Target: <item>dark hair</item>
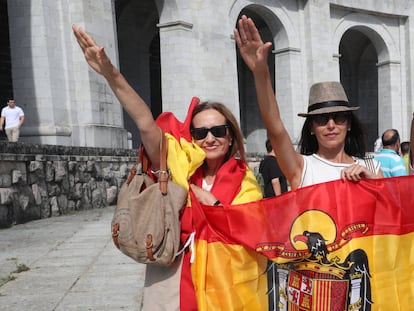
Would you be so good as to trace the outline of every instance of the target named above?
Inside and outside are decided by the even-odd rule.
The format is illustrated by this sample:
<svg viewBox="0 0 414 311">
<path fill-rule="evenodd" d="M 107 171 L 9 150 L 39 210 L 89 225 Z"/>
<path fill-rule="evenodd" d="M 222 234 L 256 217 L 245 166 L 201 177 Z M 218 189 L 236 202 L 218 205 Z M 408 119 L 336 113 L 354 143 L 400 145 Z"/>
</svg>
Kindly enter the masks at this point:
<svg viewBox="0 0 414 311">
<path fill-rule="evenodd" d="M 401 152 L 404 154 L 408 153 L 410 150 L 410 142 L 406 141 L 402 142 L 400 146 L 401 148 Z"/>
<path fill-rule="evenodd" d="M 209 109 L 213 109 L 217 111 L 223 115 L 226 119 L 226 123 L 229 127 L 230 134 L 233 140 L 232 144 L 229 147 L 229 151 L 227 155 L 225 160 L 227 160 L 231 157 L 237 154 L 240 158 L 242 160 L 246 162 L 246 157 L 244 147 L 244 139 L 241 130 L 235 117 L 232 113 L 224 104 L 216 102 L 203 102 L 196 106 L 192 114 L 191 119 L 196 115 L 201 112 Z M 191 123 L 191 129 L 193 126 Z"/>
<path fill-rule="evenodd" d="M 399 135 L 398 131 L 395 129 L 391 129 L 386 131 L 385 131 L 382 136 L 382 145 L 385 146 L 391 146 L 395 145 L 400 138 Z M 393 134 L 390 138 L 386 139 L 385 136 L 389 137 L 388 136 L 390 135 L 386 135 L 388 131 L 393 131 Z"/>
<path fill-rule="evenodd" d="M 266 148 L 267 152 L 271 152 L 273 149 L 273 148 L 269 139 L 267 139 L 265 144 L 266 146 Z"/>
<path fill-rule="evenodd" d="M 365 139 L 365 130 L 362 124 L 358 118 L 351 112 L 349 112 L 349 117 L 348 121 L 350 125 L 350 130 L 346 132 L 345 145 L 344 149 L 346 154 L 353 156 L 362 158 L 365 157 L 366 150 Z M 319 145 L 315 135 L 311 134 L 312 117 L 307 117 L 304 124 L 302 128 L 301 137 L 299 143 L 300 153 L 304 155 L 310 155 L 315 153 L 319 150 Z"/>
</svg>

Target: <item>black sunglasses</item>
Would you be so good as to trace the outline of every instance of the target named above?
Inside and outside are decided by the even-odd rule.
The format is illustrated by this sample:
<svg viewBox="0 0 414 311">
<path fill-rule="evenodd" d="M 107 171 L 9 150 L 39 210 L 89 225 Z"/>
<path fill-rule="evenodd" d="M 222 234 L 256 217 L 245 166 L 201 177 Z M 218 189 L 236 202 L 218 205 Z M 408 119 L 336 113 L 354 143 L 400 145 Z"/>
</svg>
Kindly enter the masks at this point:
<svg viewBox="0 0 414 311">
<path fill-rule="evenodd" d="M 227 129 L 230 126 L 226 125 L 217 125 L 219 126 L 214 126 L 210 128 L 200 127 L 202 128 L 193 128 L 191 129 L 191 133 L 194 139 L 199 140 L 203 139 L 207 136 L 208 132 L 211 132 L 214 137 L 218 138 L 225 137 L 227 133 Z"/>
<path fill-rule="evenodd" d="M 339 112 L 335 113 L 331 113 L 316 115 L 311 117 L 312 121 L 319 126 L 323 126 L 327 124 L 330 119 L 332 119 L 337 125 L 341 125 L 345 123 L 350 118 L 350 114 L 346 112 Z"/>
</svg>

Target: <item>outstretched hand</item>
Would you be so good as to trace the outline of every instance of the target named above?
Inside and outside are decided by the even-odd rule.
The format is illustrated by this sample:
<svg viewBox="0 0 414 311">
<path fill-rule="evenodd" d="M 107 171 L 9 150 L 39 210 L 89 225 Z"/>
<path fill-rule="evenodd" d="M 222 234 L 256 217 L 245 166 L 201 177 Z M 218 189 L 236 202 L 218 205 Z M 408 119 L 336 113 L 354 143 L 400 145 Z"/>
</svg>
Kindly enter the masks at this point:
<svg viewBox="0 0 414 311">
<path fill-rule="evenodd" d="M 244 61 L 251 71 L 255 73 L 269 70 L 267 60 L 269 50 L 273 43 L 269 42 L 263 43 L 260 35 L 252 19 L 246 17 L 244 14 L 238 22 L 238 29 L 234 29 L 234 33 L 235 39 L 241 55 Z"/>
<path fill-rule="evenodd" d="M 77 41 L 83 52 L 86 60 L 91 67 L 98 73 L 104 76 L 110 73 L 113 68 L 114 68 L 110 60 L 106 54 L 103 47 L 98 46 L 90 35 L 86 33 L 83 29 L 75 25 L 72 25 L 72 29 Z"/>
</svg>

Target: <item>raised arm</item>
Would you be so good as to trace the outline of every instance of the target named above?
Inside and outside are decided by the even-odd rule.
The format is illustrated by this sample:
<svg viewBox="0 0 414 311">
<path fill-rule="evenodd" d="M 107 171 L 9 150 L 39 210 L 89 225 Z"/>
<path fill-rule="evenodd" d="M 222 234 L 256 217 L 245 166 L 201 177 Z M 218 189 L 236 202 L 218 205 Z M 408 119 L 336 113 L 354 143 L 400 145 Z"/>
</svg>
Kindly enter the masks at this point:
<svg viewBox="0 0 414 311">
<path fill-rule="evenodd" d="M 88 63 L 95 71 L 103 76 L 122 105 L 127 112 L 134 121 L 140 133 L 141 139 L 148 155 L 155 167 L 159 166 L 159 153 L 160 131 L 154 120 L 153 116 L 148 106 L 144 101 L 130 85 L 119 71 L 115 68 L 106 54 L 103 47 L 98 46 L 95 42 L 92 37 L 79 27 L 72 25 L 72 29 L 79 45 L 84 53 L 85 58 Z"/>
<path fill-rule="evenodd" d="M 238 48 L 243 59 L 246 64 L 253 73 L 257 97 L 262 119 L 267 130 L 269 138 L 273 147 L 281 169 L 291 185 L 292 189 L 296 189 L 300 185 L 301 175 L 303 167 L 303 158 L 295 149 L 281 119 L 279 110 L 275 95 L 272 86 L 267 60 L 269 50 L 272 44 L 269 42 L 263 43 L 259 33 L 253 21 L 245 16 L 242 16 L 238 23 L 238 29 L 234 29 L 234 34 Z"/>
</svg>

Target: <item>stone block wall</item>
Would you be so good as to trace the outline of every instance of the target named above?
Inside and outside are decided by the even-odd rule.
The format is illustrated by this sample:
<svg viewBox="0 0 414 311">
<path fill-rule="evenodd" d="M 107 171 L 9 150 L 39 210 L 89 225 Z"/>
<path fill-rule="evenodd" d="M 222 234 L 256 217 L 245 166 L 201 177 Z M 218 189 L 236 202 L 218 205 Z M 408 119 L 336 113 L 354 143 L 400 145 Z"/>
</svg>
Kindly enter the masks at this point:
<svg viewBox="0 0 414 311">
<path fill-rule="evenodd" d="M 77 147 L 0 142 L 0 227 L 7 227 L 32 220 L 66 214 L 85 209 L 100 208 L 115 204 L 119 190 L 128 175 L 130 169 L 137 157 L 137 150 L 127 149 L 116 149 Z"/>
<path fill-rule="evenodd" d="M 75 147 L 56 145 L 41 145 L 25 143 L 10 143 L 0 140 L 0 228 L 6 228 L 13 225 L 39 219 L 73 213 L 80 210 L 106 207 L 110 205 L 115 205 L 120 188 L 128 176 L 130 170 L 137 158 L 137 150 L 129 149 L 96 148 L 86 147 Z M 257 177 L 259 164 L 263 157 L 263 154 L 249 154 L 247 159 L 249 166 Z"/>
</svg>

